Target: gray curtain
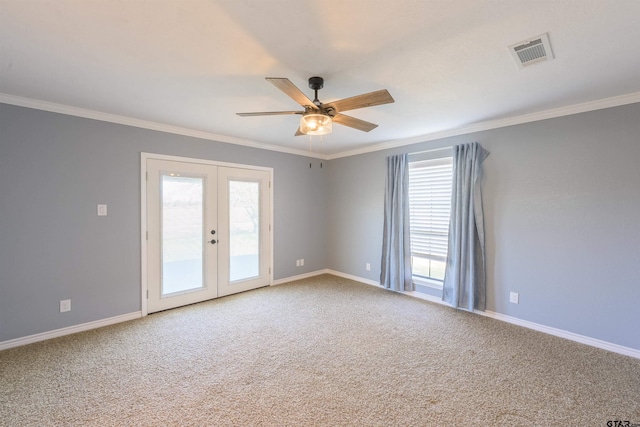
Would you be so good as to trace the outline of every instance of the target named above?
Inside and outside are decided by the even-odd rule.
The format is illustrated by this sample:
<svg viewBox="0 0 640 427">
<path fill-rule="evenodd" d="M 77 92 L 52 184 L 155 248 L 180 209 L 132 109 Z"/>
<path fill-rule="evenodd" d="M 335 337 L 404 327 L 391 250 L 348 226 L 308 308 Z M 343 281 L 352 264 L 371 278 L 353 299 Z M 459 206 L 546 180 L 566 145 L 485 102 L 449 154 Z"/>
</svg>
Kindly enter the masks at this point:
<svg viewBox="0 0 640 427">
<path fill-rule="evenodd" d="M 477 142 L 469 144 L 458 145 L 454 147 L 453 162 L 453 179 L 450 223 L 448 241 L 448 254 L 443 289 L 443 300 L 455 307 L 471 311 L 475 309 L 484 311 L 486 306 L 485 246 L 484 225 L 481 190 L 480 182 L 482 169 L 481 165 L 489 153 L 481 147 Z"/>
<path fill-rule="evenodd" d="M 408 167 L 408 154 L 390 156 L 386 158 L 387 171 L 385 187 L 383 241 L 380 283 L 386 288 L 397 291 L 411 291 L 415 289 L 412 280 L 410 242 L 408 188 L 409 184 Z"/>
</svg>

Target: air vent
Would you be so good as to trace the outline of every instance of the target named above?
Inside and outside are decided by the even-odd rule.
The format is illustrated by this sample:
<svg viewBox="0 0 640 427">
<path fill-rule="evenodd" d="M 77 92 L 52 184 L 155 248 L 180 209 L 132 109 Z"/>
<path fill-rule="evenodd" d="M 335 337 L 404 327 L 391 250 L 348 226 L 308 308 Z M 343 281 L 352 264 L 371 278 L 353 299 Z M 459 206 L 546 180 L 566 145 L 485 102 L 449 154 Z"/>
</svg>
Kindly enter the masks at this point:
<svg viewBox="0 0 640 427">
<path fill-rule="evenodd" d="M 517 43 L 508 47 L 511 54 L 519 68 L 535 64 L 544 61 L 554 59 L 547 32 L 543 34 L 532 38 L 528 40 Z"/>
</svg>

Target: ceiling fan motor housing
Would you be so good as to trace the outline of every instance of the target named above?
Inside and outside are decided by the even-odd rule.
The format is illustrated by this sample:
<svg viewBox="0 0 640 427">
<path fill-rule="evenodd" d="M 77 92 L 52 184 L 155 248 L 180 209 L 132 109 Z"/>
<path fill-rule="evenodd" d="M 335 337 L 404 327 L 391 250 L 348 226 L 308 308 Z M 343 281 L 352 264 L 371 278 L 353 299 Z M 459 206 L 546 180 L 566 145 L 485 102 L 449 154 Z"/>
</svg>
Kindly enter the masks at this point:
<svg viewBox="0 0 640 427">
<path fill-rule="evenodd" d="M 315 76 L 317 77 L 312 77 L 308 79 L 309 86 L 312 90 L 316 91 L 323 88 L 324 79 L 321 77 L 319 77 Z"/>
</svg>

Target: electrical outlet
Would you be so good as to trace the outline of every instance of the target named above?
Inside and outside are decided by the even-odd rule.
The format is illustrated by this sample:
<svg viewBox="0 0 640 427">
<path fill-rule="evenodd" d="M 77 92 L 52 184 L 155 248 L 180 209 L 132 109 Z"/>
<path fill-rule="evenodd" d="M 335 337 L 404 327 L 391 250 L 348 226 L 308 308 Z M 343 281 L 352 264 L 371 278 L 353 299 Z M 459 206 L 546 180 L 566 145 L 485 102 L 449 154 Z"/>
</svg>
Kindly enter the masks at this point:
<svg viewBox="0 0 640 427">
<path fill-rule="evenodd" d="M 300 265 L 300 259 L 297 259 L 296 262 L 296 266 L 299 267 Z"/>
<path fill-rule="evenodd" d="M 519 294 L 515 292 L 510 292 L 510 302 L 515 304 L 519 304 Z"/>
<path fill-rule="evenodd" d="M 71 300 L 69 299 L 65 300 L 60 300 L 60 312 L 67 312 L 71 311 Z"/>
<path fill-rule="evenodd" d="M 366 263 L 366 270 L 369 271 L 371 270 L 371 265 L 370 263 Z"/>
<path fill-rule="evenodd" d="M 301 259 L 300 262 L 300 266 L 304 266 L 304 259 Z"/>
</svg>

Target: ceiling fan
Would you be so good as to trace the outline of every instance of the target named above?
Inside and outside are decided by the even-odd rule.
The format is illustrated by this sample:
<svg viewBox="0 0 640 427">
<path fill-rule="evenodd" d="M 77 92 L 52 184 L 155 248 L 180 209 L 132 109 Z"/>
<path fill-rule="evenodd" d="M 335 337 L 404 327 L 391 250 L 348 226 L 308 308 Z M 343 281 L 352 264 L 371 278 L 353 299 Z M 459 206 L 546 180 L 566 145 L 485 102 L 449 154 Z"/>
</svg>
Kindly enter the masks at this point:
<svg viewBox="0 0 640 427">
<path fill-rule="evenodd" d="M 302 115 L 299 128 L 294 135 L 323 135 L 331 132 L 333 122 L 359 130 L 369 132 L 379 125 L 342 114 L 341 112 L 395 102 L 386 89 L 376 91 L 324 104 L 318 100 L 318 90 L 323 88 L 324 81 L 323 77 L 312 77 L 308 79 L 309 86 L 314 92 L 314 100 L 312 101 L 287 78 L 273 78 L 269 77 L 265 79 L 271 83 L 303 107 L 304 111 L 253 112 L 247 113 L 236 113 L 240 116 L 252 116 L 285 115 L 295 114 Z"/>
</svg>

